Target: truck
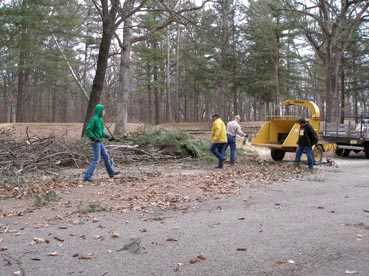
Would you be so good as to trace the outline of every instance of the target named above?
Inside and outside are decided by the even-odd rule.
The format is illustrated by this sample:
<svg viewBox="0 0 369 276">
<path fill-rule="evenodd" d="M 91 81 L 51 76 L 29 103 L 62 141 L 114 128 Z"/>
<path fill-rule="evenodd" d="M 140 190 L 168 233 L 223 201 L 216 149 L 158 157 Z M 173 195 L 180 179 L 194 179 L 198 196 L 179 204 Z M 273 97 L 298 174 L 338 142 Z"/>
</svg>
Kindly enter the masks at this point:
<svg viewBox="0 0 369 276">
<path fill-rule="evenodd" d="M 325 122 L 322 136 L 325 141 L 336 144 L 335 155 L 342 157 L 347 157 L 352 152 L 359 153 L 364 152 L 366 158 L 369 158 L 369 117 L 365 117 L 363 114 L 359 116 L 345 116 L 345 119 L 342 121 L 329 122 Z"/>
</svg>

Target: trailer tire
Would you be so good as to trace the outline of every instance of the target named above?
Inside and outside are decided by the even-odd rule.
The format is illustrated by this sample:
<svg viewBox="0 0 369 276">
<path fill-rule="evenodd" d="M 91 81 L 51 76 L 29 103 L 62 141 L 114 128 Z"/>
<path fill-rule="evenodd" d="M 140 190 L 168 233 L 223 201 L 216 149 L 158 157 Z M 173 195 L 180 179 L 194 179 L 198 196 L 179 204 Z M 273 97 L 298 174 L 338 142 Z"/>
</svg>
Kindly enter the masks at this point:
<svg viewBox="0 0 369 276">
<path fill-rule="evenodd" d="M 343 149 L 339 148 L 336 148 L 335 152 L 336 156 L 341 157 L 343 156 Z"/>
<path fill-rule="evenodd" d="M 344 149 L 342 156 L 344 157 L 348 157 L 351 151 L 352 150 L 346 149 Z"/>
<path fill-rule="evenodd" d="M 285 155 L 285 151 L 276 149 L 271 149 L 271 156 L 274 161 L 282 161 Z"/>
<path fill-rule="evenodd" d="M 365 156 L 368 160 L 369 158 L 369 144 L 365 144 L 364 149 Z"/>
<path fill-rule="evenodd" d="M 323 159 L 323 153 L 324 151 L 322 146 L 321 145 L 317 145 L 313 148 L 313 152 L 314 160 L 316 163 L 321 163 Z"/>
</svg>

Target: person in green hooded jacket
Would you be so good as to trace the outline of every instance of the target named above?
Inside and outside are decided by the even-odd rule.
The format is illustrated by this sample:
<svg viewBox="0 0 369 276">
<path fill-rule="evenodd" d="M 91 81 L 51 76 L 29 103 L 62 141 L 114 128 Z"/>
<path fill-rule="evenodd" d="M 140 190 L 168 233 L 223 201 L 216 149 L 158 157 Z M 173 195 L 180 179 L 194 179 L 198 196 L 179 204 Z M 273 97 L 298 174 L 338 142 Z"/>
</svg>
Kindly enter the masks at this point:
<svg viewBox="0 0 369 276">
<path fill-rule="evenodd" d="M 89 166 L 84 174 L 84 181 L 92 182 L 92 177 L 101 158 L 102 157 L 107 171 L 110 177 L 114 177 L 116 175 L 120 172 L 115 171 L 113 167 L 112 162 L 104 146 L 103 141 L 106 137 L 111 139 L 113 138 L 105 133 L 105 129 L 103 117 L 104 115 L 104 106 L 101 104 L 97 104 L 95 108 L 95 114 L 90 120 L 85 130 L 85 135 L 91 140 L 92 144 L 92 150 L 93 156 Z"/>
</svg>

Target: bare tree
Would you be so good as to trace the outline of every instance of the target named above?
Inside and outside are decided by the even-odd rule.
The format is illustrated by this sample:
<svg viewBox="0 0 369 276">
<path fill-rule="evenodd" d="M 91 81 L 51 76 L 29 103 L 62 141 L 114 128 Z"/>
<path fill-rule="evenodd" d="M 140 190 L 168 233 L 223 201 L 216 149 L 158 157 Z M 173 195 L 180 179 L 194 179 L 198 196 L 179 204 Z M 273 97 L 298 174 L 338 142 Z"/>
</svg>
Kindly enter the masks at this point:
<svg viewBox="0 0 369 276">
<path fill-rule="evenodd" d="M 322 62 L 325 69 L 325 78 L 326 92 L 325 97 L 326 107 L 325 114 L 328 121 L 332 121 L 335 110 L 337 106 L 339 74 L 343 54 L 350 42 L 350 38 L 355 30 L 357 30 L 362 22 L 368 18 L 369 1 L 365 0 L 343 0 L 339 1 L 335 0 L 314 0 L 308 1 L 284 0 L 290 11 L 297 13 L 302 20 L 301 26 L 306 37 L 309 42 Z"/>
<path fill-rule="evenodd" d="M 108 63 L 109 55 L 110 48 L 113 36 L 117 27 L 122 22 L 116 22 L 117 16 L 119 10 L 120 2 L 119 0 L 92 0 L 101 17 L 102 21 L 102 34 L 97 63 L 96 72 L 93 82 L 92 88 L 88 105 L 86 116 L 84 122 L 83 132 L 88 121 L 93 113 L 96 104 L 100 102 L 105 80 L 106 71 Z"/>
<path fill-rule="evenodd" d="M 136 0 L 126 0 L 120 13 L 120 20 L 124 22 L 123 35 L 123 40 L 119 40 L 119 35 L 116 35 L 121 49 L 121 61 L 119 77 L 120 82 L 119 85 L 119 97 L 118 102 L 119 106 L 117 109 L 117 122 L 115 130 L 115 135 L 124 135 L 127 133 L 128 117 L 128 107 L 130 84 L 129 70 L 130 68 L 130 54 L 132 45 L 139 42 L 147 40 L 155 33 L 166 29 L 171 23 L 176 22 L 183 24 L 187 24 L 189 20 L 184 14 L 190 12 L 202 9 L 209 0 L 204 0 L 201 6 L 197 6 L 186 8 L 177 7 L 177 1 L 171 2 L 170 6 L 164 0 L 159 0 L 158 3 L 160 10 L 167 15 L 166 19 L 160 24 L 151 29 L 149 29 L 142 35 L 138 35 L 136 36 L 132 35 L 131 16 L 141 10 L 148 1 L 146 0 L 142 0 L 137 6 Z M 159 99 L 157 90 L 155 90 L 155 104 L 156 108 L 155 117 L 155 124 L 159 123 L 159 112 L 158 103 Z M 154 66 L 154 72 L 156 71 Z"/>
</svg>

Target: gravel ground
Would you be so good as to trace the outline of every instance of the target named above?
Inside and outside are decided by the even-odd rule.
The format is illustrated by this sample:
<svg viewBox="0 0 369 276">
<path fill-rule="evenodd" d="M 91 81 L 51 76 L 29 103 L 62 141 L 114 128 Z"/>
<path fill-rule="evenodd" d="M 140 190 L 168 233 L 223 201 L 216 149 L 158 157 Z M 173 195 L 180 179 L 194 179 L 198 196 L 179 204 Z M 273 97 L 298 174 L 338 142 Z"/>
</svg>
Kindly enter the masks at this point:
<svg viewBox="0 0 369 276">
<path fill-rule="evenodd" d="M 0 223 L 0 260 L 0 275 L 30 275 L 34 276 L 69 275 L 90 275 L 94 276 L 127 275 L 149 276 L 176 275 L 209 275 L 213 276 L 234 275 L 319 275 L 323 276 L 340 275 L 369 275 L 369 181 L 368 160 L 357 158 L 338 160 L 339 168 L 322 168 L 300 180 L 270 184 L 242 186 L 240 193 L 226 198 L 205 201 L 184 211 L 156 211 L 151 213 L 133 212 L 123 213 L 100 212 L 69 221 L 61 217 L 48 221 L 35 221 L 35 213 L 19 217 L 1 218 Z"/>
</svg>

